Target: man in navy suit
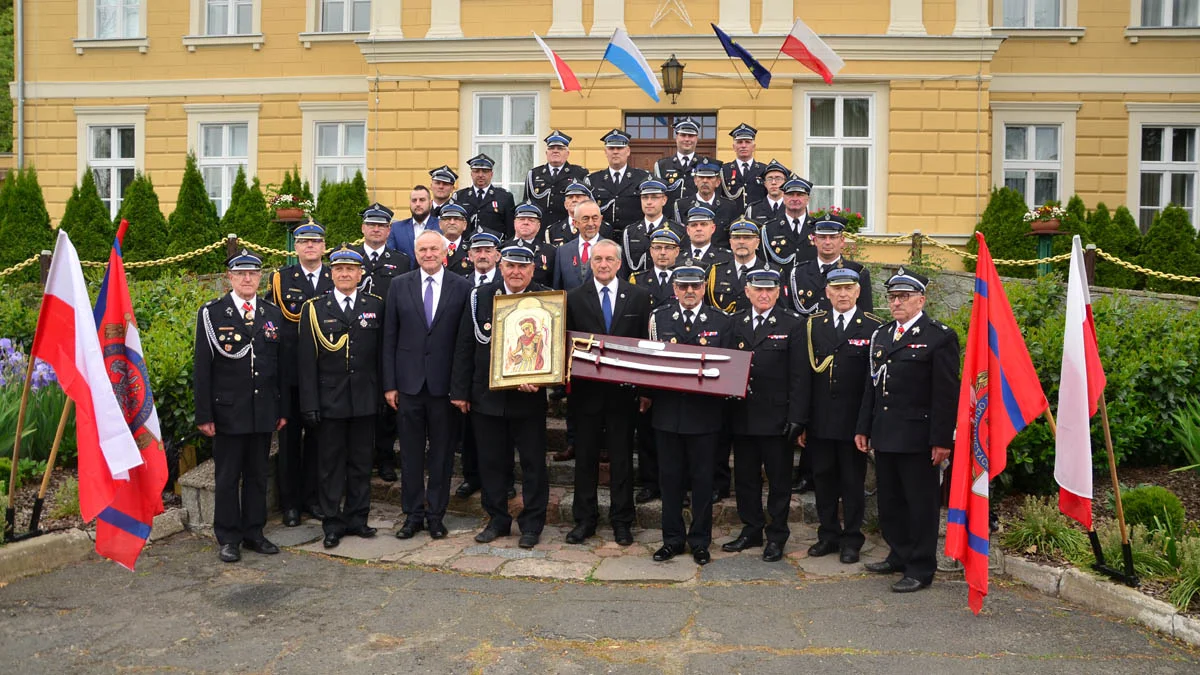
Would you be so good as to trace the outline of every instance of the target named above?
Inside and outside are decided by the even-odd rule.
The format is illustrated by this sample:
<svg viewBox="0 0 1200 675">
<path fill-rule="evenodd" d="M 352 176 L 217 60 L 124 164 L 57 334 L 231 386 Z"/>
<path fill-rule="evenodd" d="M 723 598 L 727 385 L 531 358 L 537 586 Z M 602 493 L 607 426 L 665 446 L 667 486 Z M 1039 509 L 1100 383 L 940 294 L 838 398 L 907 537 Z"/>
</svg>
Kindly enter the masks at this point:
<svg viewBox="0 0 1200 675">
<path fill-rule="evenodd" d="M 441 263 L 445 255 L 445 239 L 435 231 L 426 230 L 415 240 L 415 253 L 419 269 L 395 278 L 390 287 L 385 311 L 382 361 L 384 396 L 389 406 L 397 411 L 401 461 L 401 498 L 406 521 L 395 536 L 406 540 L 427 527 L 432 538 L 439 539 L 448 535 L 443 520 L 449 499 L 454 447 L 458 437 L 459 414 L 450 403 L 450 375 L 456 337 L 471 286 L 466 278 L 446 272 Z M 428 470 L 428 486 L 424 482 Z"/>
<path fill-rule="evenodd" d="M 559 249 L 556 255 L 553 279 L 553 288 L 569 291 L 581 285 L 592 276 L 589 261 L 592 247 L 600 241 L 599 233 L 602 222 L 600 208 L 596 202 L 589 200 L 576 205 L 575 216 L 575 224 L 579 231 L 578 236 L 565 242 Z"/>
<path fill-rule="evenodd" d="M 414 249 L 415 238 L 424 231 L 429 230 L 440 232 L 437 216 L 431 215 L 431 194 L 429 189 L 422 185 L 416 185 L 410 193 L 410 218 L 392 223 L 390 232 L 385 247 L 405 252 L 410 258 L 415 258 Z"/>
</svg>

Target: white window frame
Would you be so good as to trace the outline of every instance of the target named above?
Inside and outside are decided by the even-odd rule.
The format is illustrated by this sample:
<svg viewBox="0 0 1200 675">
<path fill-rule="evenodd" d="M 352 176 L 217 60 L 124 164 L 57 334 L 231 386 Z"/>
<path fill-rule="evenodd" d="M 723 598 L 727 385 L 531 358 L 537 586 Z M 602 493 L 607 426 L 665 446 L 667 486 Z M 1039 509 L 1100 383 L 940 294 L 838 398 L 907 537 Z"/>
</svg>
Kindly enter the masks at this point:
<svg viewBox="0 0 1200 675">
<path fill-rule="evenodd" d="M 1010 126 L 1058 126 L 1060 130 L 1059 136 L 1061 165 L 1058 185 L 1060 201 L 1064 202 L 1075 193 L 1077 116 L 1082 104 L 1078 102 L 992 101 L 990 105 L 992 113 L 992 150 L 991 185 L 1004 186 L 1005 150 L 1005 127 Z M 1027 198 L 1032 199 L 1031 193 Z"/>
<path fill-rule="evenodd" d="M 1020 172 L 1024 174 L 1023 180 L 1024 186 L 1023 192 L 1027 206 L 1031 208 L 1045 202 L 1063 202 L 1062 184 L 1064 148 L 1062 142 L 1063 131 L 1060 124 L 1032 124 L 1021 123 L 1005 125 L 997 128 L 997 132 L 1003 135 L 1005 150 L 1007 146 L 1007 133 L 1009 129 L 1026 129 L 1026 150 L 1036 154 L 1038 129 L 1055 129 L 1058 160 L 1041 160 L 1030 158 L 1019 160 L 1002 157 L 1003 169 L 1000 178 L 1006 186 L 1009 172 Z M 1036 173 L 1055 173 L 1055 193 L 1043 202 L 1036 201 Z"/>
<path fill-rule="evenodd" d="M 1200 104 L 1192 103 L 1147 103 L 1129 102 L 1126 106 L 1129 118 L 1127 184 L 1126 203 L 1135 214 L 1135 218 L 1140 224 L 1141 206 L 1141 173 L 1145 165 L 1141 160 L 1142 127 L 1200 127 Z M 1161 162 L 1150 168 L 1154 170 L 1178 172 L 1178 164 Z M 1193 227 L 1200 227 L 1200 204 L 1191 204 Z M 1194 201 L 1200 201 L 1200 152 L 1198 152 L 1198 162 L 1194 166 L 1198 175 Z"/>
<path fill-rule="evenodd" d="M 72 41 L 77 55 L 83 55 L 87 49 L 136 49 L 141 53 L 147 53 L 149 46 L 147 31 L 148 0 L 138 0 L 139 18 L 139 34 L 135 36 L 108 38 L 97 37 L 97 7 L 96 0 L 77 0 L 77 37 Z"/>
<path fill-rule="evenodd" d="M 371 0 L 371 6 L 370 19 L 371 25 L 361 31 L 346 31 L 334 32 L 322 30 L 321 21 L 321 8 L 324 0 L 305 0 L 305 30 L 298 36 L 305 49 L 311 48 L 313 42 L 351 42 L 362 38 L 370 32 L 382 12 L 386 14 L 388 10 L 384 5 L 391 3 L 400 4 L 403 0 Z M 391 14 L 399 14 L 399 9 L 392 8 Z M 349 5 L 352 0 L 345 0 Z"/>
<path fill-rule="evenodd" d="M 482 152 L 481 145 L 503 145 L 503 151 L 500 156 L 491 157 L 497 162 L 501 172 L 510 174 L 508 176 L 493 174 L 493 184 L 516 194 L 520 193 L 528 172 L 518 175 L 512 174 L 510 170 L 513 164 L 510 151 L 511 145 L 529 145 L 532 149 L 533 164 L 530 169 L 542 162 L 538 153 L 541 136 L 538 132 L 541 126 L 541 94 L 535 90 L 511 90 L 509 91 L 486 91 L 474 92 L 469 99 L 470 121 L 469 129 L 471 137 L 468 147 L 472 157 Z M 507 133 L 483 136 L 478 134 L 480 100 L 484 98 L 500 98 L 507 99 L 521 96 L 534 98 L 534 132 L 527 135 L 515 135 Z M 506 100 L 502 128 L 506 130 L 511 126 L 509 116 L 511 106 Z"/>
<path fill-rule="evenodd" d="M 992 34 L 1010 37 L 1056 39 L 1067 38 L 1070 43 L 1075 43 L 1085 35 L 1086 29 L 1079 25 L 1078 12 L 1079 0 L 1061 0 L 1060 13 L 1060 26 L 1051 27 L 1009 26 L 1004 25 L 1004 4 L 1011 0 L 992 0 Z M 1032 0 L 1017 0 L 1029 2 Z"/>
<path fill-rule="evenodd" d="M 195 52 L 197 47 L 217 45 L 232 45 L 249 44 L 254 51 L 259 51 L 265 42 L 265 38 L 262 32 L 262 0 L 251 0 L 251 24 L 249 33 L 237 34 L 213 35 L 207 34 L 207 5 L 209 0 L 189 0 L 190 9 L 189 34 L 182 37 L 182 42 L 189 52 Z"/>
<path fill-rule="evenodd" d="M 1142 24 L 1143 0 L 1130 0 L 1130 16 L 1128 25 L 1125 30 L 1124 34 L 1129 43 L 1137 43 L 1140 39 L 1151 38 L 1191 38 L 1200 37 L 1200 26 L 1185 26 L 1179 27 L 1167 25 L 1163 26 L 1148 26 Z"/>
<path fill-rule="evenodd" d="M 89 168 L 90 142 L 90 127 L 133 127 L 135 148 L 132 164 L 136 174 L 144 172 L 146 148 L 145 143 L 145 120 L 149 105 L 128 105 L 126 106 L 76 106 L 73 111 L 76 117 L 77 161 L 76 177 L 81 176 Z M 115 218 L 115 211 L 110 206 L 110 214 Z"/>
<path fill-rule="evenodd" d="M 224 124 L 245 124 L 247 128 L 247 155 L 245 165 L 246 180 L 251 182 L 257 174 L 258 135 L 260 108 L 260 103 L 219 104 L 184 104 L 184 110 L 187 116 L 188 151 L 195 154 L 200 165 L 206 165 L 201 157 L 202 129 L 203 125 Z M 227 209 L 231 183 L 225 186 L 223 198 Z M 219 162 L 224 165 L 230 162 Z"/>
<path fill-rule="evenodd" d="M 315 181 L 317 124 L 322 123 L 364 123 L 364 145 L 363 178 L 370 185 L 372 143 L 371 128 L 368 123 L 368 103 L 364 101 L 302 101 L 298 104 L 302 112 L 302 174 L 310 184 L 315 197 L 321 186 Z"/>
<path fill-rule="evenodd" d="M 803 175 L 808 173 L 809 149 L 815 146 L 840 148 L 853 147 L 865 147 L 869 148 L 867 179 L 867 211 L 863 214 L 865 223 L 862 233 L 886 232 L 886 177 L 881 176 L 887 169 L 881 169 L 881 165 L 886 165 L 886 145 L 887 128 L 886 121 L 888 101 L 885 89 L 880 89 L 881 85 L 865 85 L 861 87 L 843 86 L 830 90 L 813 89 L 803 90 L 797 87 L 799 94 L 795 108 L 796 121 L 794 129 L 801 155 L 798 163 L 793 163 Z M 868 137 L 830 137 L 808 138 L 810 101 L 815 98 L 868 98 L 870 108 Z M 832 187 L 834 191 L 833 206 L 846 206 L 841 196 L 842 186 L 814 185 L 814 189 Z M 834 177 L 841 175 L 842 155 L 839 151 L 835 157 Z M 841 117 L 835 115 L 836 124 L 841 125 Z M 809 207 L 815 211 L 819 208 L 815 203 Z"/>
<path fill-rule="evenodd" d="M 538 82 L 485 83 L 473 83 L 463 84 L 460 90 L 459 129 L 460 166 L 465 166 L 467 160 L 480 152 L 476 149 L 480 144 L 503 143 L 505 138 L 512 139 L 508 142 L 524 142 L 525 136 L 486 136 L 482 142 L 475 132 L 477 128 L 476 101 L 480 96 L 515 95 L 536 95 L 534 130 L 534 166 L 544 163 L 545 153 L 544 137 L 549 134 L 550 104 L 550 87 L 546 81 Z M 515 200 L 521 196 L 526 175 L 510 176 L 508 181 L 494 175 L 493 184 L 509 189 Z M 492 158 L 504 163 L 505 168 L 509 166 L 508 157 Z"/>
</svg>

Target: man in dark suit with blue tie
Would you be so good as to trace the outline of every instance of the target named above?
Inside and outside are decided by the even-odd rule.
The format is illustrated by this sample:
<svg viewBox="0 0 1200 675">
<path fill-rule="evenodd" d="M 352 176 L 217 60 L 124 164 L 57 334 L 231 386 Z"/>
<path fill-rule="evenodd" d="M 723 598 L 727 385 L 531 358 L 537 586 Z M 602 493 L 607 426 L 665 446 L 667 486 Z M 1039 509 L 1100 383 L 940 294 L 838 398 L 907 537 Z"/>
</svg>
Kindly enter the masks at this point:
<svg viewBox="0 0 1200 675">
<path fill-rule="evenodd" d="M 388 405 L 397 412 L 401 457 L 401 498 L 406 521 L 395 535 L 402 539 L 410 538 L 427 527 L 432 538 L 439 539 L 448 535 L 443 520 L 449 499 L 454 447 L 458 439 L 459 414 L 450 403 L 450 374 L 457 333 L 472 284 L 465 278 L 448 272 L 442 267 L 446 243 L 440 234 L 427 230 L 416 238 L 415 249 L 419 269 L 394 279 L 389 290 L 384 320 L 382 367 L 384 395 Z"/>
<path fill-rule="evenodd" d="M 592 247 L 600 241 L 599 233 L 602 221 L 601 211 L 597 203 L 590 200 L 576 206 L 575 223 L 580 233 L 576 238 L 566 241 L 559 249 L 556 255 L 552 288 L 569 291 L 581 285 L 591 277 L 591 270 L 588 263 Z"/>
<path fill-rule="evenodd" d="M 440 231 L 437 217 L 431 214 L 431 192 L 426 186 L 418 185 L 410 193 L 410 218 L 392 223 L 391 229 L 386 244 L 387 248 L 391 248 L 405 253 L 411 258 L 415 258 L 414 249 L 414 242 L 417 235 L 426 230 Z"/>
</svg>

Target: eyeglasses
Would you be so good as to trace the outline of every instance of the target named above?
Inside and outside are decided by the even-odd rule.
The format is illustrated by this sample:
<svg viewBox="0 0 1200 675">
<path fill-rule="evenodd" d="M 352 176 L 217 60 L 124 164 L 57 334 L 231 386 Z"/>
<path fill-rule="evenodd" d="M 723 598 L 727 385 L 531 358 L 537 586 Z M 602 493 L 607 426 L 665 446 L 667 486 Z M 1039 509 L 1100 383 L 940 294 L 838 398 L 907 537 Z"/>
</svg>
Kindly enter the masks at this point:
<svg viewBox="0 0 1200 675">
<path fill-rule="evenodd" d="M 697 290 L 703 287 L 703 282 L 682 282 L 676 281 L 672 283 L 678 287 L 685 290 Z"/>
<path fill-rule="evenodd" d="M 889 303 L 900 302 L 904 302 L 919 294 L 913 293 L 906 292 L 902 293 L 890 293 L 886 296 Z"/>
</svg>

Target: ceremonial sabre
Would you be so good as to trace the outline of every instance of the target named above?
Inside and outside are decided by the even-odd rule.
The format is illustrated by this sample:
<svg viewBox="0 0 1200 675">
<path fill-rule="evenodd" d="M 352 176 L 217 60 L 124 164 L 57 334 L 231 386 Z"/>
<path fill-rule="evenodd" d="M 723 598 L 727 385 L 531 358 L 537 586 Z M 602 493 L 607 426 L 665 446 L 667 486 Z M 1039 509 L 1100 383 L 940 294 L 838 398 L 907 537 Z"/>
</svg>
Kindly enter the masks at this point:
<svg viewBox="0 0 1200 675">
<path fill-rule="evenodd" d="M 700 377 L 715 378 L 720 376 L 719 368 L 691 368 L 653 365 L 624 360 L 614 357 L 602 356 L 581 351 L 575 349 L 571 357 L 591 362 L 598 365 L 603 365 L 634 370 L 677 375 L 692 375 Z M 606 348 L 612 346 L 606 343 Z"/>
<path fill-rule="evenodd" d="M 625 345 L 620 343 L 590 339 L 573 338 L 573 344 L 578 349 L 588 350 L 593 346 L 598 346 L 603 350 L 607 350 L 658 357 L 706 362 L 711 361 L 721 362 L 730 360 L 729 356 L 721 354 L 707 354 L 686 352 L 668 351 L 666 343 L 647 340 L 639 340 L 636 346 Z"/>
</svg>

